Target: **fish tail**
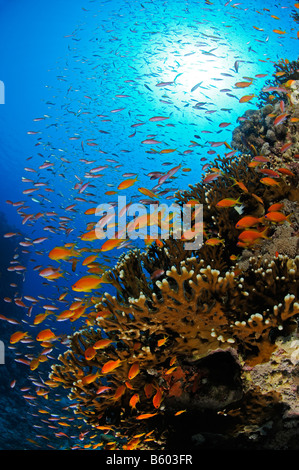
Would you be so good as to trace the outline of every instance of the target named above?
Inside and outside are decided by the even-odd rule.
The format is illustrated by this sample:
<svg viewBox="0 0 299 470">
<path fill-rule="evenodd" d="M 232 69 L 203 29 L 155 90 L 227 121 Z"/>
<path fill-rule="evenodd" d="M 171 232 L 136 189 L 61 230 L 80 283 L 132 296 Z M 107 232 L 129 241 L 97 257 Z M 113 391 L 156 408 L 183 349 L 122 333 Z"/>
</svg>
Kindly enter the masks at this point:
<svg viewBox="0 0 299 470">
<path fill-rule="evenodd" d="M 269 227 L 266 227 L 264 231 L 261 232 L 261 238 L 268 239 L 270 238 L 267 236 L 267 235 Z"/>
</svg>

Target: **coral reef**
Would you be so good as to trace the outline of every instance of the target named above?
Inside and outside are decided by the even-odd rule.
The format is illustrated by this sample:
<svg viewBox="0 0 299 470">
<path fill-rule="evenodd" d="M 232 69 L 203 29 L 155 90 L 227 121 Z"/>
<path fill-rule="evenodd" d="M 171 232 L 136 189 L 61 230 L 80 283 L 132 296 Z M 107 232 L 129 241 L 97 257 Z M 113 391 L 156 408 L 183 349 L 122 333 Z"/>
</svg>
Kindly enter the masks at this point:
<svg viewBox="0 0 299 470">
<path fill-rule="evenodd" d="M 203 246 L 189 251 L 185 249 L 184 240 L 172 238 L 151 244 L 145 251 L 135 249 L 120 257 L 114 268 L 105 274 L 105 280 L 115 288 L 116 294 L 89 298 L 93 307 L 87 316 L 85 326 L 68 337 L 68 350 L 59 356 L 59 363 L 53 366 L 49 384 L 53 387 L 61 385 L 68 390 L 77 415 L 96 430 L 109 436 L 110 441 L 103 440 L 104 449 L 163 449 L 195 447 L 271 448 L 281 435 L 285 436 L 281 446 L 299 447 L 293 438 L 298 427 L 298 409 L 296 403 L 298 380 L 298 293 L 299 267 L 298 244 L 299 217 L 298 212 L 298 104 L 297 100 L 298 82 L 292 75 L 293 65 L 285 62 L 277 66 L 292 83 L 285 85 L 287 98 L 245 113 L 245 118 L 234 132 L 232 146 L 243 154 L 215 158 L 211 172 L 189 190 L 176 193 L 176 202 L 182 206 L 192 200 L 203 205 Z"/>
<path fill-rule="evenodd" d="M 260 155 L 269 156 L 273 168 L 286 164 L 294 164 L 294 156 L 299 153 L 298 130 L 299 121 L 298 108 L 298 102 L 299 80 L 291 80 L 289 87 L 284 89 L 276 85 L 278 98 L 271 104 L 267 103 L 259 109 L 246 111 L 244 117 L 245 118 L 233 132 L 232 146 L 242 152 L 252 151 L 254 155 Z M 288 97 L 291 104 L 285 112 L 285 102 Z M 265 92 L 268 98 L 271 92 Z M 278 119 L 281 115 L 281 121 Z"/>
</svg>

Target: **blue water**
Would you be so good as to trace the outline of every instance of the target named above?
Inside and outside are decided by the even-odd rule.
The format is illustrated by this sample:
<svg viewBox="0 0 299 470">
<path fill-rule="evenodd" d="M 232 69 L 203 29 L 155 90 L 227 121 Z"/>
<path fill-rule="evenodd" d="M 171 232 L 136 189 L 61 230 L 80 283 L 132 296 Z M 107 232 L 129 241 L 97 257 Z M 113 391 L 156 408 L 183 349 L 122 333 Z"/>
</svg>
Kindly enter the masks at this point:
<svg viewBox="0 0 299 470">
<path fill-rule="evenodd" d="M 21 232 L 20 236 L 12 237 L 9 245 L 4 246 L 6 258 L 2 263 L 2 295 L 13 299 L 17 293 L 40 298 L 33 310 L 34 314 L 43 312 L 43 304 L 56 303 L 58 295 L 69 289 L 68 300 L 85 296 L 71 291 L 71 285 L 87 271 L 79 264 L 74 273 L 69 263 L 60 263 L 66 275 L 55 282 L 45 282 L 34 268 L 38 266 L 59 265 L 49 260 L 48 253 L 52 248 L 69 243 L 100 248 L 102 241 L 82 243 L 79 238 L 86 230 L 86 223 L 95 220 L 83 214 L 87 209 L 101 203 L 116 203 L 118 194 L 112 195 L 104 193 L 115 190 L 127 173 L 137 174 L 138 182 L 124 193 L 129 201 L 137 202 L 144 197 L 136 189 L 141 186 L 152 190 L 158 181 L 150 179 L 149 173 L 155 171 L 163 173 L 180 164 L 191 171 L 180 171 L 159 190 L 167 190 L 160 201 L 171 202 L 174 192 L 200 181 L 204 164 L 229 151 L 225 146 L 211 147 L 211 142 L 231 142 L 232 131 L 246 110 L 254 108 L 258 102 L 256 96 L 249 103 L 238 103 L 241 97 L 248 94 L 258 95 L 266 80 L 272 78 L 275 62 L 282 58 L 296 61 L 298 53 L 297 26 L 289 15 L 294 11 L 293 2 L 248 1 L 239 3 L 220 1 L 98 1 L 57 0 L 36 2 L 32 0 L 0 0 L 0 78 L 5 84 L 5 104 L 0 105 L 0 171 L 1 177 L 0 196 L 2 216 L 1 239 L 6 232 Z M 23 328 L 32 329 L 32 318 L 13 302 L 1 302 L 1 313 L 7 317 L 18 318 Z M 6 270 L 16 253 L 20 255 L 27 270 L 14 277 L 18 288 L 11 288 L 12 278 Z M 2 320 L 0 334 L 8 348 L 8 339 L 16 327 Z M 115 249 L 99 260 L 111 266 L 125 249 Z M 4 376 L 6 381 L 15 379 L 16 365 L 11 358 Z M 19 245 L 20 240 L 31 241 L 40 237 L 49 237 L 42 243 L 25 248 Z M 106 166 L 100 178 L 87 178 L 86 173 L 99 166 Z M 11 403 L 20 391 L 1 384 Z M 69 332 L 73 325 L 63 322 L 55 325 L 58 332 Z M 235 88 L 235 82 L 248 81 L 248 77 L 254 78 L 250 88 Z M 39 220 L 22 223 L 24 215 L 41 213 Z M 20 210 L 8 202 L 24 201 L 25 208 Z M 29 444 L 16 438 L 15 447 L 26 448 Z M 151 137 L 160 143 L 153 145 L 141 143 Z M 170 118 L 156 122 L 149 121 L 156 115 Z M 88 182 L 89 186 L 80 194 L 77 186 Z M 20 365 L 22 378 L 28 373 L 25 365 Z M 29 188 L 39 189 L 29 195 L 22 192 Z M 59 217 L 71 217 L 63 226 Z M 54 165 L 43 169 L 38 168 L 46 162 Z M 272 29 L 285 31 L 285 35 L 276 33 Z M 49 445 L 40 439 L 39 447 Z M 74 203 L 74 211 L 65 209 Z M 168 153 L 159 153 L 168 149 L 176 149 Z M 218 127 L 222 123 L 230 123 L 225 127 Z M 46 320 L 45 327 L 53 324 Z M 131 246 L 144 246 L 137 242 Z"/>
</svg>

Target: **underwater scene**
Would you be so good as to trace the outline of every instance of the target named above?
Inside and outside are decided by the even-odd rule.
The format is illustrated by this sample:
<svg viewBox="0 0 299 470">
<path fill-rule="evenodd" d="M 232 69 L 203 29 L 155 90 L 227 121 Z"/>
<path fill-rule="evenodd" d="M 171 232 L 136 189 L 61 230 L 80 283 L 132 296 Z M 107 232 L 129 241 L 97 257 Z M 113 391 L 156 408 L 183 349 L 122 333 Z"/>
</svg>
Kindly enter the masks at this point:
<svg viewBox="0 0 299 470">
<path fill-rule="evenodd" d="M 86 450 L 115 451 L 117 455 L 128 455 L 130 450 L 190 454 L 208 449 L 239 450 L 299 450 L 299 339 L 298 330 L 299 240 L 299 4 L 293 1 L 175 0 L 62 0 L 42 1 L 0 0 L 0 121 L 1 225 L 0 306 L 0 450 Z"/>
</svg>

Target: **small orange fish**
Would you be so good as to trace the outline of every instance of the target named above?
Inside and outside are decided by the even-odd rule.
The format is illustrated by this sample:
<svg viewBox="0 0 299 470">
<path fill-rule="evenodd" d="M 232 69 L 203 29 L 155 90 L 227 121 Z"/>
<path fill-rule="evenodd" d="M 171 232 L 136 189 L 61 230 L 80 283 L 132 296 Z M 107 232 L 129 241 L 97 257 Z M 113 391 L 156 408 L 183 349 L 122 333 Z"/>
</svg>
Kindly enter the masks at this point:
<svg viewBox="0 0 299 470">
<path fill-rule="evenodd" d="M 83 260 L 82 264 L 83 266 L 91 264 L 96 259 L 98 255 L 91 255 L 89 256 Z"/>
<path fill-rule="evenodd" d="M 215 238 L 211 238 L 207 240 L 206 239 L 205 244 L 212 246 L 219 245 L 221 243 L 223 244 L 224 243 L 224 239 Z"/>
<path fill-rule="evenodd" d="M 126 386 L 124 385 L 120 385 L 116 390 L 114 396 L 113 395 L 113 400 L 117 401 L 122 396 L 126 390 Z"/>
<path fill-rule="evenodd" d="M 277 34 L 283 35 L 286 34 L 286 31 L 285 31 L 274 29 L 273 32 Z"/>
<path fill-rule="evenodd" d="M 156 409 L 159 408 L 162 400 L 162 390 L 159 388 L 157 388 L 157 391 L 153 398 L 153 404 Z"/>
<path fill-rule="evenodd" d="M 252 216 L 245 216 L 236 223 L 235 227 L 238 229 L 243 229 L 251 227 L 260 223 L 260 219 Z"/>
<path fill-rule="evenodd" d="M 223 199 L 216 204 L 217 207 L 224 207 L 228 208 L 229 207 L 233 207 L 238 204 L 242 204 L 239 201 L 240 198 L 236 199 L 228 198 L 224 198 L 226 199 Z"/>
<path fill-rule="evenodd" d="M 286 118 L 288 115 L 288 113 L 283 113 L 281 114 L 275 118 L 274 122 L 274 126 L 281 124 Z"/>
<path fill-rule="evenodd" d="M 57 338 L 55 334 L 49 329 L 46 329 L 39 332 L 36 338 L 37 341 L 48 341 L 53 340 Z"/>
<path fill-rule="evenodd" d="M 268 209 L 268 212 L 277 211 L 278 211 L 285 205 L 282 203 L 274 203 L 276 204 L 272 204 Z"/>
<path fill-rule="evenodd" d="M 266 219 L 272 222 L 277 223 L 283 223 L 286 221 L 290 223 L 290 220 L 289 220 L 292 214 L 290 214 L 287 216 L 286 217 L 283 213 L 275 211 L 271 211 L 273 212 L 268 212 L 265 216 Z"/>
<path fill-rule="evenodd" d="M 142 187 L 138 188 L 138 191 L 145 195 L 150 197 L 153 198 L 158 198 L 159 196 L 157 195 L 152 191 L 146 188 Z"/>
<path fill-rule="evenodd" d="M 165 337 L 163 338 L 159 340 L 158 339 L 157 346 L 159 347 L 163 346 L 166 342 L 167 341 L 167 337 Z"/>
<path fill-rule="evenodd" d="M 252 193 L 252 195 L 260 204 L 264 205 L 264 203 L 262 199 L 258 196 L 256 194 Z"/>
<path fill-rule="evenodd" d="M 238 88 L 244 88 L 250 86 L 252 83 L 252 81 L 248 82 L 243 81 L 245 82 L 239 82 L 235 83 L 235 86 Z"/>
<path fill-rule="evenodd" d="M 74 284 L 72 286 L 72 290 L 76 291 L 77 292 L 89 292 L 93 289 L 99 288 L 101 283 L 101 278 L 95 275 L 90 275 L 92 276 L 85 276 L 80 279 Z"/>
<path fill-rule="evenodd" d="M 295 176 L 295 174 L 288 169 L 284 168 L 281 168 L 277 169 L 277 171 L 288 176 Z"/>
<path fill-rule="evenodd" d="M 255 168 L 259 166 L 260 164 L 260 162 L 257 162 L 253 161 L 249 163 L 248 166 L 250 168 Z"/>
<path fill-rule="evenodd" d="M 171 153 L 177 150 L 175 149 L 165 149 L 163 150 L 162 150 L 158 153 L 162 154 L 166 154 Z"/>
<path fill-rule="evenodd" d="M 92 346 L 90 347 L 89 347 L 85 350 L 84 355 L 86 359 L 86 360 L 90 360 L 94 358 L 96 356 L 97 352 Z"/>
<path fill-rule="evenodd" d="M 105 363 L 102 368 L 102 373 L 105 374 L 109 373 L 116 369 L 116 368 L 120 366 L 121 362 L 121 360 L 120 359 L 114 360 L 116 361 L 111 360 Z"/>
<path fill-rule="evenodd" d="M 270 177 L 266 177 L 259 180 L 264 184 L 270 186 L 279 185 L 279 183 L 272 178 Z"/>
<path fill-rule="evenodd" d="M 147 414 L 142 414 L 136 417 L 136 419 L 140 420 L 147 419 L 148 419 L 158 414 L 156 413 L 145 413 Z"/>
<path fill-rule="evenodd" d="M 246 244 L 252 244 L 256 242 L 258 240 L 262 238 L 267 239 L 266 233 L 267 235 L 268 228 L 265 229 L 265 230 L 261 232 L 254 230 L 246 230 L 241 233 L 238 238 L 239 238 L 240 242 L 242 242 Z"/>
<path fill-rule="evenodd" d="M 97 209 L 96 207 L 88 209 L 83 213 L 87 215 L 95 214 Z"/>
<path fill-rule="evenodd" d="M 131 380 L 136 377 L 139 373 L 140 371 L 139 364 L 140 363 L 136 362 L 134 363 L 133 363 L 129 370 L 128 375 L 128 379 Z"/>
<path fill-rule="evenodd" d="M 257 162 L 262 162 L 264 163 L 269 162 L 269 158 L 262 155 L 257 155 L 252 159 Z"/>
<path fill-rule="evenodd" d="M 86 241 L 93 241 L 98 239 L 95 229 L 94 229 L 87 232 L 80 236 L 81 240 Z"/>
<path fill-rule="evenodd" d="M 129 402 L 129 404 L 133 409 L 136 408 L 136 404 L 140 401 L 139 394 L 137 393 L 135 393 L 131 398 Z"/>
<path fill-rule="evenodd" d="M 248 192 L 248 190 L 245 185 L 241 182 L 236 180 L 236 179 L 231 177 L 232 180 L 233 178 L 234 184 L 232 186 L 236 185 L 242 190 L 245 192 Z"/>
<path fill-rule="evenodd" d="M 260 169 L 259 172 L 267 175 L 274 178 L 278 178 L 281 176 L 278 173 L 273 170 L 266 168 L 262 168 L 264 169 Z"/>
<path fill-rule="evenodd" d="M 120 245 L 120 244 L 124 242 L 124 239 L 119 239 L 115 238 L 115 239 L 108 240 L 102 245 L 101 250 L 102 252 L 107 251 L 109 251 L 115 248 Z"/>
<path fill-rule="evenodd" d="M 94 382 L 99 376 L 99 374 L 97 371 L 96 373 L 90 374 L 87 375 L 82 378 L 82 383 L 83 385 L 87 385 Z"/>
<path fill-rule="evenodd" d="M 216 172 L 218 173 L 213 173 L 208 175 L 203 179 L 203 183 L 209 183 L 215 180 L 220 176 L 220 172 Z"/>
<path fill-rule="evenodd" d="M 37 325 L 43 322 L 51 312 L 46 311 L 45 313 L 39 314 L 35 316 L 34 321 L 34 325 Z"/>
<path fill-rule="evenodd" d="M 288 142 L 286 143 L 282 146 L 280 150 L 282 154 L 283 153 L 287 151 L 287 150 L 293 146 L 293 142 Z"/>
<path fill-rule="evenodd" d="M 13 333 L 10 338 L 10 343 L 13 344 L 14 344 L 22 340 L 23 338 L 28 337 L 28 333 L 26 332 L 18 331 L 14 333 Z"/>
<path fill-rule="evenodd" d="M 239 102 L 242 103 L 243 103 L 247 102 L 251 100 L 257 95 L 254 94 L 250 94 L 252 95 L 246 95 L 240 98 Z"/>
<path fill-rule="evenodd" d="M 114 341 L 107 339 L 102 339 L 98 341 L 93 345 L 93 347 L 95 350 L 104 348 L 111 344 Z"/>
<path fill-rule="evenodd" d="M 181 410 L 177 412 L 176 412 L 174 416 L 178 416 L 183 413 L 187 411 L 186 409 L 182 410 Z"/>
<path fill-rule="evenodd" d="M 60 260 L 66 260 L 71 257 L 80 256 L 80 253 L 79 253 L 73 249 L 68 249 L 64 247 L 54 247 L 49 253 L 49 258 L 57 261 Z"/>
<path fill-rule="evenodd" d="M 118 189 L 126 189 L 134 185 L 137 180 L 137 176 L 136 178 L 130 178 L 123 181 L 118 185 Z"/>
</svg>

